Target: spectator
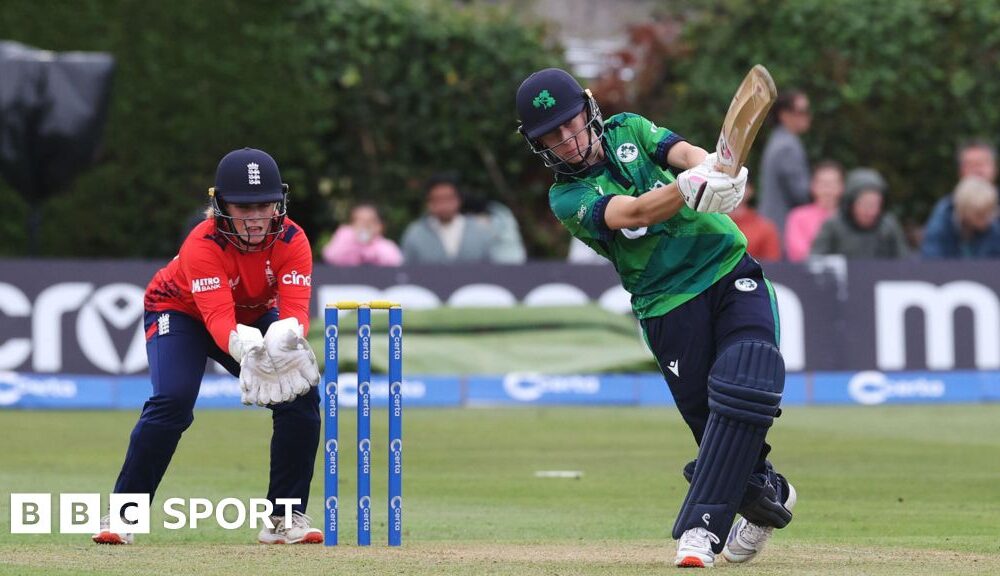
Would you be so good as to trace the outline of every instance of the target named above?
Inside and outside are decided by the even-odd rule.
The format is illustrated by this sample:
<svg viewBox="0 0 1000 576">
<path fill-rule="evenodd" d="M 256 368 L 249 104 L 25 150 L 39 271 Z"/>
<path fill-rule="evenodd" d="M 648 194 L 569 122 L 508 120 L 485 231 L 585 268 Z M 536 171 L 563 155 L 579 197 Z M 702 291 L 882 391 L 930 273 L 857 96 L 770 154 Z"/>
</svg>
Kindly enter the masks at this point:
<svg viewBox="0 0 1000 576">
<path fill-rule="evenodd" d="M 998 196 L 996 188 L 988 181 L 976 176 L 967 176 L 961 180 L 952 194 L 937 203 L 926 225 L 921 251 L 924 258 L 1000 258 L 1000 221 L 997 216 L 998 208 Z"/>
<path fill-rule="evenodd" d="M 776 124 L 765 146 L 761 166 L 760 180 L 762 189 L 758 207 L 761 214 L 775 223 L 781 235 L 790 209 L 809 202 L 809 168 L 806 152 L 799 136 L 808 130 L 812 121 L 808 97 L 802 91 L 793 90 L 780 93 L 775 105 L 774 117 Z"/>
<path fill-rule="evenodd" d="M 970 176 L 976 176 L 986 180 L 991 184 L 996 184 L 997 175 L 996 152 L 994 146 L 984 139 L 972 139 L 961 145 L 958 152 L 959 176 L 960 180 Z"/>
<path fill-rule="evenodd" d="M 496 263 L 505 264 L 523 264 L 526 260 L 526 253 L 521 236 L 518 223 L 511 210 L 502 203 L 479 196 L 464 205 L 468 213 L 473 214 L 484 224 L 490 227 L 493 232 L 493 240 L 490 250 L 489 260 Z"/>
<path fill-rule="evenodd" d="M 748 182 L 746 186 L 744 201 L 735 209 L 729 215 L 747 238 L 747 252 L 757 260 L 766 261 L 776 261 L 781 259 L 781 247 L 777 229 L 774 223 L 758 213 L 749 203 L 753 196 L 754 190 L 753 186 Z"/>
<path fill-rule="evenodd" d="M 812 243 L 824 222 L 835 214 L 842 196 L 844 187 L 843 170 L 840 164 L 834 161 L 823 161 L 815 168 L 812 176 L 810 188 L 813 199 L 813 203 L 795 208 L 789 213 L 785 227 L 785 248 L 787 259 L 794 262 L 802 261 L 808 257 Z"/>
<path fill-rule="evenodd" d="M 323 249 L 322 255 L 325 262 L 337 266 L 355 266 L 364 265 L 387 266 L 399 266 L 402 262 L 402 254 L 396 244 L 383 236 L 384 226 L 377 207 L 369 203 L 363 203 L 355 206 L 351 211 L 349 223 L 340 226 Z"/>
<path fill-rule="evenodd" d="M 858 168 L 849 172 L 846 179 L 845 190 L 839 213 L 825 222 L 813 243 L 811 255 L 840 254 L 850 258 L 873 258 L 892 259 L 905 257 L 908 250 L 903 230 L 894 216 L 885 211 L 886 182 L 878 172 L 869 168 Z"/>
<path fill-rule="evenodd" d="M 986 139 L 971 139 L 963 142 L 959 145 L 956 154 L 957 167 L 960 180 L 973 176 L 983 179 L 996 186 L 997 182 L 996 148 Z M 928 219 L 927 224 L 931 222 L 935 214 L 953 211 L 953 198 L 950 194 L 939 199 L 931 211 L 932 216 Z M 925 244 L 924 237 L 928 232 L 926 225 L 922 227 L 918 226 L 913 230 L 914 240 L 913 244 L 921 246 L 921 251 L 925 257 L 958 257 L 958 255 L 953 256 L 935 255 L 924 252 L 922 248 Z M 937 238 L 930 243 L 940 246 L 941 239 Z M 942 233 L 938 229 L 937 234 Z"/>
<path fill-rule="evenodd" d="M 403 234 L 402 245 L 404 261 L 409 264 L 443 263 L 489 261 L 494 240 L 493 229 L 476 218 L 467 218 L 461 214 L 462 201 L 457 178 L 450 175 L 438 175 L 431 178 L 426 185 L 426 214 L 409 225 Z"/>
</svg>

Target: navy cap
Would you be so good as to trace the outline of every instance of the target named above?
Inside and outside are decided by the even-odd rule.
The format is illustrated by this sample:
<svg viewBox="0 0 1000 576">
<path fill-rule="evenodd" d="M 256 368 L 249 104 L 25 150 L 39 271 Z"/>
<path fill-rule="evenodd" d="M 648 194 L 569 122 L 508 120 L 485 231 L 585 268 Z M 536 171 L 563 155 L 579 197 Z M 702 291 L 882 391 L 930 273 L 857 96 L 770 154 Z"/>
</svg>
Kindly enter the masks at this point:
<svg viewBox="0 0 1000 576">
<path fill-rule="evenodd" d="M 534 73 L 524 80 L 517 91 L 516 104 L 522 132 L 530 139 L 534 139 L 556 128 L 576 116 L 584 107 L 587 100 L 584 90 L 574 77 L 564 70 L 556 68 L 548 68 Z"/>
<path fill-rule="evenodd" d="M 263 151 L 250 148 L 243 148 L 229 153 L 221 160 L 218 166 L 215 179 L 215 191 L 225 202 L 235 204 L 246 204 L 283 201 L 285 191 L 276 162 L 270 155 Z"/>
</svg>

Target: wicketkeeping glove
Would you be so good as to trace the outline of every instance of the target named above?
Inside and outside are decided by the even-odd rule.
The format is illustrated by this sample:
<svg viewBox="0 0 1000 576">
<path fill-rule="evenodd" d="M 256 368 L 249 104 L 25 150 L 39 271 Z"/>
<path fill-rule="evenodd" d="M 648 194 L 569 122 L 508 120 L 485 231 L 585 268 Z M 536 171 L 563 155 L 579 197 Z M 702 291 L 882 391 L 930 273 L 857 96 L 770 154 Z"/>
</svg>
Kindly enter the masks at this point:
<svg viewBox="0 0 1000 576">
<path fill-rule="evenodd" d="M 282 392 L 282 397 L 289 396 L 286 401 L 307 393 L 311 388 L 318 385 L 320 378 L 317 362 L 313 350 L 303 335 L 303 327 L 295 318 L 288 318 L 271 324 L 264 338 L 264 345 L 273 364 Z"/>
<path fill-rule="evenodd" d="M 255 404 L 262 406 L 280 402 L 283 396 L 275 369 L 264 345 L 264 339 L 258 328 L 238 324 L 237 329 L 230 333 L 229 353 L 240 362 L 240 374 L 241 400 L 244 405 Z"/>
</svg>

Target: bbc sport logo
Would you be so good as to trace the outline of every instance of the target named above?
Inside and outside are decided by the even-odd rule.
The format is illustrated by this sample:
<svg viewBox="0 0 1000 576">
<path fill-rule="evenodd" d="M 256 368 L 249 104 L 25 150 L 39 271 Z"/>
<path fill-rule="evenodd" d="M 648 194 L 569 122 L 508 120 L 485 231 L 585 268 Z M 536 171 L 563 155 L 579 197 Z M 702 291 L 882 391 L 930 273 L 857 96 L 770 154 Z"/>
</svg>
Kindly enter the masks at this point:
<svg viewBox="0 0 1000 576">
<path fill-rule="evenodd" d="M 224 498 L 216 502 L 205 498 L 174 498 L 164 500 L 162 510 L 164 517 L 163 528 L 168 530 L 197 529 L 200 521 L 212 518 L 219 527 L 228 530 L 242 529 L 248 526 L 253 529 L 263 526 L 275 528 L 270 516 L 282 516 L 286 524 L 290 523 L 294 506 L 302 502 L 296 498 L 277 498 L 274 503 L 264 498 L 252 498 L 245 502 L 237 498 Z M 100 517 L 109 511 L 110 531 L 119 533 L 150 534 L 150 499 L 148 494 L 108 494 L 106 509 L 101 506 L 101 493 L 59 493 L 57 498 L 59 505 L 58 534 L 92 534 L 100 531 Z M 10 493 L 10 530 L 12 534 L 53 534 L 52 509 L 53 493 Z"/>
</svg>

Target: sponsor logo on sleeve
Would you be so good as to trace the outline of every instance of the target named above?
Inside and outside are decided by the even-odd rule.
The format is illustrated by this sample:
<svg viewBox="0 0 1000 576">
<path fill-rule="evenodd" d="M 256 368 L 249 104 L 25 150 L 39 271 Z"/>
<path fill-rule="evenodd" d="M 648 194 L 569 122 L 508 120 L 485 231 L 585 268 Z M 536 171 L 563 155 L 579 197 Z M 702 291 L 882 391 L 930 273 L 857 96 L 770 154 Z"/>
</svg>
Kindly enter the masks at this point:
<svg viewBox="0 0 1000 576">
<path fill-rule="evenodd" d="M 221 279 L 218 277 L 213 277 L 209 278 L 192 279 L 192 285 L 191 292 L 195 293 L 211 291 L 221 288 Z"/>
<path fill-rule="evenodd" d="M 295 270 L 293 270 L 289 273 L 285 274 L 280 278 L 283 285 L 307 286 L 311 286 L 311 282 L 312 280 L 311 275 L 304 275 L 299 273 Z"/>
</svg>

